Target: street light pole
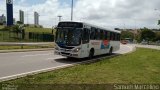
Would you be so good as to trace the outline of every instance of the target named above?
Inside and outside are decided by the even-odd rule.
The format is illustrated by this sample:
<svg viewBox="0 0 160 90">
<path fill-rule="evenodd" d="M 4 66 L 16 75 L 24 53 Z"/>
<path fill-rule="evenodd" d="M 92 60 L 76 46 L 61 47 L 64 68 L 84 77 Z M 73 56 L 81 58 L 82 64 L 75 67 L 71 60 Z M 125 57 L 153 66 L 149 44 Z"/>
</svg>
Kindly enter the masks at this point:
<svg viewBox="0 0 160 90">
<path fill-rule="evenodd" d="M 61 21 L 61 17 L 63 16 L 59 15 L 58 18 L 59 16 L 59 23 Z"/>
<path fill-rule="evenodd" d="M 71 21 L 73 21 L 73 0 L 72 0 L 71 11 Z"/>
<path fill-rule="evenodd" d="M 158 25 L 160 26 L 160 18 L 158 21 Z M 160 12 L 160 10 L 158 9 L 156 9 L 154 10 Z M 159 16 L 160 16 L 160 15 L 159 14 Z"/>
<path fill-rule="evenodd" d="M 29 24 L 28 15 L 28 10 L 27 13 L 27 26 Z"/>
</svg>

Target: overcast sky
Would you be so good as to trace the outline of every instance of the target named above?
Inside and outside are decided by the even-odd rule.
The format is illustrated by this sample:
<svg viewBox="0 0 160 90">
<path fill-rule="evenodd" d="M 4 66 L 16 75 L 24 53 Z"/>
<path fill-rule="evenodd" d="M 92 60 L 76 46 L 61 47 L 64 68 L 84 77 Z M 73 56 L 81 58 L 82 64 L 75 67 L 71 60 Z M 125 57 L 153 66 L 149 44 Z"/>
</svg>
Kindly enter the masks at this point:
<svg viewBox="0 0 160 90">
<path fill-rule="evenodd" d="M 145 27 L 150 28 L 158 28 L 160 27 L 156 24 L 158 23 L 158 19 L 160 19 L 160 0 L 74 0 L 74 21 L 81 21 L 93 24 L 100 26 L 103 26 L 109 28 L 141 28 Z M 40 16 L 40 24 L 46 27 L 52 27 L 52 26 L 57 24 L 58 22 L 58 15 L 62 15 L 62 20 L 64 21 L 68 21 L 70 20 L 71 8 L 70 10 L 71 4 L 71 0 L 13 0 L 14 2 L 14 16 L 18 21 L 19 17 L 18 13 L 20 9 L 25 11 L 25 23 L 27 23 L 27 13 L 28 11 L 28 15 L 29 23 L 33 23 L 33 12 L 35 11 L 39 12 Z M 5 5 L 5 0 L 0 0 L 0 14 L 1 14 L 5 13 L 6 6 Z M 159 10 L 154 10 L 157 9 Z"/>
</svg>

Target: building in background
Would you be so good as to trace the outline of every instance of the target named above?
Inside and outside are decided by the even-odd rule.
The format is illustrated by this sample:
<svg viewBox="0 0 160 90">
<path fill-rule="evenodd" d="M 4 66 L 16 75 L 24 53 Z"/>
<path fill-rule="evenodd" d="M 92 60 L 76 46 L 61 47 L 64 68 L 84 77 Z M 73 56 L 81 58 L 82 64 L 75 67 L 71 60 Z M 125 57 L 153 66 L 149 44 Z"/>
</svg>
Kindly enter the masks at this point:
<svg viewBox="0 0 160 90">
<path fill-rule="evenodd" d="M 24 23 L 24 11 L 20 10 L 19 11 L 19 20 L 23 25 Z"/>
<path fill-rule="evenodd" d="M 34 12 L 34 24 L 38 26 L 39 24 L 39 14 L 36 12 Z"/>
<path fill-rule="evenodd" d="M 6 23 L 6 18 L 3 13 L 1 17 L 0 15 L 0 23 L 1 25 L 5 25 Z"/>
</svg>

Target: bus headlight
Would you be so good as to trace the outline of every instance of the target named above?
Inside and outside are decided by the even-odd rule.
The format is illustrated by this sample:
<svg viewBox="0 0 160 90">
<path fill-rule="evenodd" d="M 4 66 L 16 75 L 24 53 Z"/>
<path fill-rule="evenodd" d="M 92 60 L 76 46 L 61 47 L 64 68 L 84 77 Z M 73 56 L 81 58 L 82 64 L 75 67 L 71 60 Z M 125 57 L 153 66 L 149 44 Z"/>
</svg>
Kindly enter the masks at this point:
<svg viewBox="0 0 160 90">
<path fill-rule="evenodd" d="M 73 52 L 79 52 L 81 48 L 80 47 L 75 49 L 74 48 Z"/>
</svg>

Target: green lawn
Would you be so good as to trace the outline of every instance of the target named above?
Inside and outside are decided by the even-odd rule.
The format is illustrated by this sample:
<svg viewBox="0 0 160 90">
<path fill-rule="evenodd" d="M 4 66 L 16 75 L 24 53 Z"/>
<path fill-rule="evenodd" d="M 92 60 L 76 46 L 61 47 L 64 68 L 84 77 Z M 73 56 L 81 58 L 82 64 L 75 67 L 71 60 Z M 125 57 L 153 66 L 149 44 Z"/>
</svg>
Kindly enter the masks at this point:
<svg viewBox="0 0 160 90">
<path fill-rule="evenodd" d="M 25 27 L 25 32 L 29 32 L 42 33 L 52 33 L 52 29 L 50 28 L 41 28 L 29 27 Z M 0 29 L 4 28 L 4 26 L 0 25 Z"/>
<path fill-rule="evenodd" d="M 31 32 L 44 33 L 52 33 L 52 29 L 48 28 L 37 28 L 27 27 L 25 28 L 26 32 Z"/>
<path fill-rule="evenodd" d="M 112 58 L 107 58 L 98 62 L 90 64 L 79 65 L 69 68 L 53 71 L 36 75 L 30 76 L 6 82 L 4 83 L 24 84 L 101 84 L 114 83 L 118 83 L 123 84 L 121 83 L 128 84 L 160 84 L 160 51 L 156 50 L 148 49 L 138 48 L 136 52 L 130 53 L 131 54 L 122 55 Z"/>
<path fill-rule="evenodd" d="M 48 34 L 53 35 L 52 33 L 52 29 L 48 28 L 40 28 L 26 27 L 25 30 L 25 40 L 24 38 L 23 42 L 41 42 L 46 41 L 46 39 L 44 40 L 43 38 L 46 38 L 46 36 L 44 37 L 44 34 Z M 20 40 L 21 34 L 19 33 L 18 35 L 15 33 L 7 31 L 0 31 L 0 42 L 20 42 Z M 32 39 L 29 39 L 29 33 L 27 32 L 32 32 L 33 34 L 32 35 Z M 55 31 L 54 29 L 53 34 Z M 43 37 L 42 39 L 42 34 L 43 36 Z M 33 35 L 34 33 L 34 37 Z"/>
<path fill-rule="evenodd" d="M 0 29 L 4 28 L 4 26 L 0 25 Z"/>
</svg>

